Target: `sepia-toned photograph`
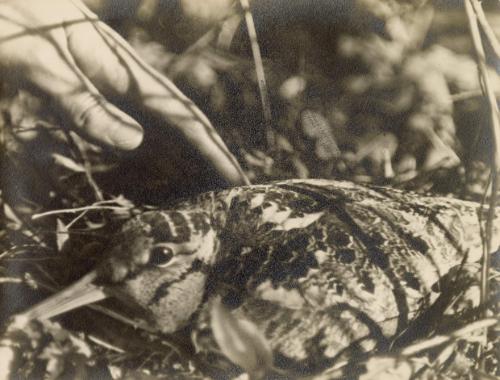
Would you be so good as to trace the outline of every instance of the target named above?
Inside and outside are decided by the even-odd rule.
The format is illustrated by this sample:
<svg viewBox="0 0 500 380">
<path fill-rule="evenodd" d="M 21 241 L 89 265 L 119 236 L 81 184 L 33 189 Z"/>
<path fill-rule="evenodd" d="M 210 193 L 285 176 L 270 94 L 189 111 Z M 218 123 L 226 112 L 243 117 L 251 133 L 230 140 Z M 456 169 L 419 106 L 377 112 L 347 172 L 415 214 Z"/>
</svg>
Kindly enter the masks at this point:
<svg viewBox="0 0 500 380">
<path fill-rule="evenodd" d="M 0 380 L 449 380 L 500 379 L 500 76 L 500 1 L 487 0 L 0 0 Z"/>
</svg>

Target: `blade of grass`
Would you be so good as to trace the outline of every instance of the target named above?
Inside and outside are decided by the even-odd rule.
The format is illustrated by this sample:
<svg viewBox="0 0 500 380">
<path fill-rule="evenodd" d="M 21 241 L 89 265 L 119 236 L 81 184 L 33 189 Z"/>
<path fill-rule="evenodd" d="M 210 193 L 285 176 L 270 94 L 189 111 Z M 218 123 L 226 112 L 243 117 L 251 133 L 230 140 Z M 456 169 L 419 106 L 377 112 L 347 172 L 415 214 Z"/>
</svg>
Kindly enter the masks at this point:
<svg viewBox="0 0 500 380">
<path fill-rule="evenodd" d="M 497 316 L 497 318 L 490 318 L 482 319 L 466 325 L 445 335 L 437 335 L 427 339 L 420 340 L 415 343 L 398 350 L 390 352 L 390 356 L 403 360 L 418 356 L 427 351 L 436 347 L 454 342 L 461 339 L 468 340 L 475 340 L 474 337 L 468 338 L 467 336 L 475 331 L 489 328 L 499 324 L 500 320 Z M 322 374 L 324 376 L 317 378 L 324 379 L 331 379 L 344 378 L 345 370 L 350 363 L 344 361 L 339 363 Z M 368 361 L 378 358 L 388 357 L 388 353 L 381 353 L 377 354 L 370 354 L 360 359 L 356 365 L 365 365 Z M 311 380 L 311 378 L 304 378 L 301 379 Z"/>
<path fill-rule="evenodd" d="M 478 22 L 478 13 L 482 14 L 482 10 L 478 11 L 481 7 L 480 3 L 476 0 L 465 0 L 465 9 L 468 20 L 470 32 L 476 56 L 483 93 L 489 104 L 493 140 L 493 157 L 491 165 L 491 180 L 492 186 L 487 217 L 485 230 L 486 236 L 486 248 L 483 255 L 481 275 L 481 293 L 480 291 L 481 304 L 485 305 L 488 302 L 489 290 L 490 254 L 497 248 L 492 248 L 493 234 L 493 223 L 495 216 L 496 199 L 498 191 L 498 170 L 500 167 L 500 125 L 498 105 L 488 73 L 486 61 L 486 56 L 481 38 Z M 487 326 L 484 330 L 486 341 L 488 337 Z M 485 308 L 483 316 L 487 317 L 487 308 Z M 482 369 L 484 369 L 484 359 L 480 364 Z"/>
<path fill-rule="evenodd" d="M 478 21 L 485 35 L 497 58 L 500 58 L 500 44 L 484 13 L 480 2 L 476 0 L 472 0 L 471 3 L 475 13 Z"/>
<path fill-rule="evenodd" d="M 267 149 L 275 147 L 275 137 L 272 128 L 272 118 L 267 86 L 263 65 L 254 22 L 253 19 L 248 0 L 240 0 L 240 3 L 244 12 L 246 23 L 251 45 L 252 52 L 255 64 L 256 73 L 263 110 L 266 131 Z"/>
<path fill-rule="evenodd" d="M 84 170 L 84 173 L 88 183 L 94 194 L 96 201 L 103 201 L 104 199 L 103 193 L 99 186 L 95 180 L 92 173 L 92 165 L 86 153 L 86 149 L 83 147 L 83 143 L 72 133 L 62 128 L 66 136 L 68 142 L 73 152 L 80 162 Z"/>
<path fill-rule="evenodd" d="M 446 336 L 440 335 L 418 342 L 405 348 L 400 353 L 405 356 L 409 356 L 417 354 L 421 352 L 440 345 L 445 343 L 450 342 L 456 339 L 463 338 L 467 335 L 477 330 L 483 329 L 497 325 L 499 322 L 499 318 L 486 318 L 469 324 L 457 330 Z"/>
<path fill-rule="evenodd" d="M 485 52 L 480 35 L 477 16 L 474 11 L 473 4 L 476 0 L 468 0 L 464 2 L 469 23 L 470 31 L 477 59 L 481 82 L 483 85 L 483 91 L 490 107 L 490 113 L 492 129 L 493 143 L 492 178 L 492 190 L 490 199 L 488 215 L 486 223 L 486 243 L 488 256 L 493 250 L 492 244 L 493 220 L 495 215 L 496 197 L 498 189 L 498 168 L 500 168 L 500 126 L 498 105 L 493 90 L 487 69 Z M 484 257 L 483 264 L 481 287 L 481 301 L 483 304 L 487 302 L 488 292 L 488 286 L 487 275 L 489 271 L 489 261 L 487 257 Z"/>
<path fill-rule="evenodd" d="M 124 206 L 84 206 L 86 207 L 81 207 L 70 209 L 60 209 L 32 215 L 32 220 L 34 220 L 51 215 L 54 215 L 66 213 L 77 213 L 82 211 L 93 210 L 124 210 Z"/>
</svg>

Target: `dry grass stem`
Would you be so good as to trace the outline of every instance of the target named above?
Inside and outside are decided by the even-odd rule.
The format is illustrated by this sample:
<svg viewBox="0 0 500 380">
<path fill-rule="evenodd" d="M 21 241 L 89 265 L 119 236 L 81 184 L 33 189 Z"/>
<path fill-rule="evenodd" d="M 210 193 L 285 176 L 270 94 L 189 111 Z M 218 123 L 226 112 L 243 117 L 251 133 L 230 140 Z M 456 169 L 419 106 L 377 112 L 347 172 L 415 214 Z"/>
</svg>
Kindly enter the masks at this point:
<svg viewBox="0 0 500 380">
<path fill-rule="evenodd" d="M 266 135 L 268 148 L 273 148 L 275 145 L 275 138 L 272 129 L 272 119 L 271 110 L 266 80 L 259 46 L 255 27 L 252 14 L 250 9 L 248 0 L 239 0 L 243 9 L 251 45 L 252 52 L 255 64 L 256 73 L 263 110 L 264 118 L 266 126 Z"/>
<path fill-rule="evenodd" d="M 500 167 L 500 126 L 498 106 L 488 73 L 486 62 L 486 57 L 479 30 L 477 13 L 474 12 L 474 4 L 477 0 L 466 0 L 465 7 L 469 23 L 470 31 L 477 58 L 477 62 L 478 66 L 484 93 L 488 101 L 490 108 L 490 113 L 492 128 L 493 143 L 492 178 L 492 190 L 490 199 L 488 215 L 486 223 L 486 253 L 483 259 L 481 286 L 481 302 L 486 305 L 488 298 L 488 293 L 489 255 L 493 250 L 492 244 L 493 222 L 495 214 L 496 198 L 498 190 L 498 178 L 497 174 Z M 475 7 L 481 7 L 477 3 Z"/>
<path fill-rule="evenodd" d="M 54 215 L 69 213 L 76 213 L 83 212 L 91 210 L 109 210 L 122 211 L 130 209 L 123 206 L 110 206 L 102 205 L 101 201 L 100 204 L 95 204 L 93 205 L 74 208 L 64 209 L 52 210 L 45 212 L 32 215 L 32 220 L 34 220 L 49 216 Z"/>
<path fill-rule="evenodd" d="M 482 6 L 480 2 L 476 0 L 472 0 L 471 3 L 475 13 L 478 21 L 487 39 L 495 54 L 497 59 L 500 58 L 500 44 L 483 11 Z"/>
<path fill-rule="evenodd" d="M 486 318 L 473 323 L 471 323 L 462 328 L 461 328 L 446 336 L 440 335 L 431 338 L 417 343 L 409 346 L 402 350 L 400 354 L 407 356 L 414 355 L 420 352 L 443 344 L 459 338 L 465 338 L 466 335 L 478 330 L 488 328 L 497 325 L 500 321 L 498 318 Z"/>
</svg>

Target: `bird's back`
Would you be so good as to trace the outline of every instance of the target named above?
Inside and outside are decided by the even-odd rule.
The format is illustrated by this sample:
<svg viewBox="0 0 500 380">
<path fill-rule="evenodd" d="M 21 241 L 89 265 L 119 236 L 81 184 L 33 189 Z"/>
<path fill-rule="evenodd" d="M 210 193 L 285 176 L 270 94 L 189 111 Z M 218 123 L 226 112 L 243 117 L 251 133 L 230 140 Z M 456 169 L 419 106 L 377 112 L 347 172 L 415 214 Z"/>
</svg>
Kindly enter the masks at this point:
<svg viewBox="0 0 500 380">
<path fill-rule="evenodd" d="M 252 186 L 203 195 L 195 202 L 185 203 L 185 207 L 209 211 L 220 240 L 219 250 L 207 286 L 210 293 L 222 296 L 223 303 L 238 317 L 251 320 L 266 337 L 277 354 L 278 366 L 304 371 L 315 371 L 330 365 L 344 353 L 389 347 L 394 337 L 402 334 L 415 319 L 431 306 L 443 291 L 442 281 L 451 270 L 480 259 L 482 251 L 478 204 L 454 199 L 429 197 L 387 188 L 368 187 L 347 182 L 320 180 L 303 180 Z M 495 247 L 500 244 L 500 218 L 495 223 Z M 200 326 L 207 314 L 201 313 Z"/>
</svg>

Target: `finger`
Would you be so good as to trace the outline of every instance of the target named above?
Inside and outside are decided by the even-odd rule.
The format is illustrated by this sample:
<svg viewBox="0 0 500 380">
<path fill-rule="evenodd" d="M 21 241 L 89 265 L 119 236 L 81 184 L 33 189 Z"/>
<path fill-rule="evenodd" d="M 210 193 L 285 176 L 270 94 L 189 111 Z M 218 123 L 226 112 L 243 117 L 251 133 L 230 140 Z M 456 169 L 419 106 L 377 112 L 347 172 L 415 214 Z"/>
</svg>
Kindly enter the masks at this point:
<svg viewBox="0 0 500 380">
<path fill-rule="evenodd" d="M 61 59 L 59 55 L 54 55 L 50 61 L 51 65 L 45 66 L 33 74 L 33 80 L 42 90 L 50 95 L 61 107 L 67 117 L 71 120 L 77 131 L 97 142 L 112 147 L 125 150 L 133 150 L 141 143 L 143 135 L 142 127 L 132 118 L 107 101 L 76 67 L 66 60 Z"/>
<path fill-rule="evenodd" d="M 229 150 L 213 126 L 203 112 L 168 79 L 156 71 L 139 58 L 132 50 L 116 33 L 106 26 L 105 30 L 109 39 L 116 41 L 120 47 L 120 55 L 130 71 L 133 83 L 137 86 L 136 90 L 140 95 L 140 102 L 150 113 L 159 115 L 183 135 L 190 144 L 196 148 L 229 183 L 236 185 L 249 184 L 249 181 L 236 159 Z"/>
<path fill-rule="evenodd" d="M 143 136 L 142 127 L 132 118 L 107 101 L 71 60 L 69 53 L 66 57 L 63 51 L 57 51 L 54 45 L 43 48 L 44 63 L 32 65 L 29 75 L 33 83 L 40 89 L 51 97 L 61 108 L 65 116 L 70 119 L 77 132 L 101 144 L 120 149 L 129 150 L 136 148 L 141 142 Z"/>
<path fill-rule="evenodd" d="M 226 180 L 233 184 L 247 184 L 248 180 L 239 165 L 209 121 L 201 111 L 170 81 L 141 60 L 127 43 L 119 35 L 103 23 L 68 25 L 68 46 L 77 64 L 87 76 L 91 77 L 102 92 L 112 90 L 114 95 L 127 95 L 132 98 L 147 111 L 160 117 L 179 131 L 215 168 Z"/>
<path fill-rule="evenodd" d="M 103 94 L 111 96 L 123 96 L 129 94 L 130 84 L 132 78 L 125 64 L 118 53 L 116 44 L 107 43 L 98 32 L 96 27 L 102 27 L 103 23 L 99 21 L 87 21 L 89 22 L 69 24 L 65 27 L 67 39 L 68 48 L 76 64 L 86 76 Z"/>
<path fill-rule="evenodd" d="M 68 120 L 78 133 L 88 137 L 98 143 L 126 150 L 134 149 L 141 143 L 143 134 L 141 126 L 129 116 L 108 102 L 104 98 L 79 69 L 72 59 L 66 45 L 66 37 L 62 28 L 55 27 L 49 33 L 41 34 L 26 33 L 20 25 L 19 32 L 16 37 L 2 43 L 0 54 L 4 60 L 4 67 L 10 75 L 5 77 L 12 80 L 21 80 L 46 94 L 59 110 L 62 117 Z"/>
</svg>

